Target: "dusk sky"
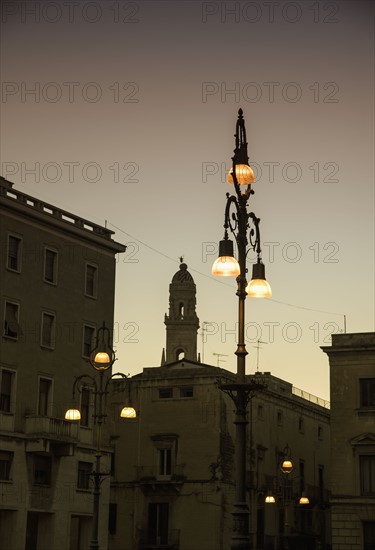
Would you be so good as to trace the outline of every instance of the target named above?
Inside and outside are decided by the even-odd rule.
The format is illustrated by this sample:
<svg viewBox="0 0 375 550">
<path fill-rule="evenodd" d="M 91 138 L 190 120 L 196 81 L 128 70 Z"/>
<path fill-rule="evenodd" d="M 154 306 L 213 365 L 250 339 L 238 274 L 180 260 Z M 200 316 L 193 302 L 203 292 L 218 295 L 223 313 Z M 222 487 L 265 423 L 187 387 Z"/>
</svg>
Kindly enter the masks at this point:
<svg viewBox="0 0 375 550">
<path fill-rule="evenodd" d="M 244 111 L 250 160 L 257 177 L 250 207 L 260 219 L 265 271 L 273 291 L 272 300 L 246 300 L 247 374 L 257 371 L 257 339 L 262 341 L 258 367 L 328 401 L 329 397 L 329 360 L 319 347 L 330 344 L 330 333 L 343 332 L 345 314 L 347 332 L 374 331 L 374 4 L 370 1 L 266 1 L 241 2 L 68 0 L 33 2 L 2 2 L 2 43 L 1 160 L 2 176 L 15 183 L 15 188 L 114 230 L 116 240 L 128 246 L 127 252 L 118 259 L 115 317 L 118 370 L 135 375 L 147 366 L 158 366 L 165 343 L 164 314 L 168 311 L 169 285 L 183 255 L 197 286 L 197 315 L 206 328 L 204 339 L 200 331 L 198 347 L 206 363 L 217 365 L 217 354 L 223 354 L 219 366 L 235 371 L 237 303 L 235 279 L 213 279 L 211 269 L 223 231 L 227 172 L 233 152 L 235 124 L 239 107 Z"/>
</svg>

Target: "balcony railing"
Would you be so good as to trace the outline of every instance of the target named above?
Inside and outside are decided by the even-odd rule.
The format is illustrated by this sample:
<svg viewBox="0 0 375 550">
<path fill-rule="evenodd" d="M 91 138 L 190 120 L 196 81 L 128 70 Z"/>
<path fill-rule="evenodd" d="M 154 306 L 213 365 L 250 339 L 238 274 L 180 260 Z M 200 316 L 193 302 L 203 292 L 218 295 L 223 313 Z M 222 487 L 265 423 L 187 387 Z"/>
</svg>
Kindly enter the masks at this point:
<svg viewBox="0 0 375 550">
<path fill-rule="evenodd" d="M 293 386 L 292 389 L 292 393 L 297 396 L 310 402 L 318 405 L 327 409 L 330 409 L 330 402 L 307 392 L 298 388 Z"/>
<path fill-rule="evenodd" d="M 34 415 L 30 415 L 25 418 L 25 433 L 28 435 L 39 435 L 48 439 L 65 442 L 77 441 L 78 437 L 78 425 L 60 418 Z"/>
<path fill-rule="evenodd" d="M 151 535 L 148 531 L 144 530 L 139 530 L 139 550 L 156 550 L 160 549 L 167 550 L 178 550 L 180 545 L 180 530 L 175 529 L 164 533 L 160 536 Z"/>
<path fill-rule="evenodd" d="M 148 479 L 153 481 L 168 482 L 174 482 L 183 480 L 185 478 L 184 473 L 184 465 L 174 465 L 171 469 L 170 473 L 161 474 L 157 466 L 153 465 L 144 465 L 136 467 L 136 479 L 144 481 Z"/>
</svg>

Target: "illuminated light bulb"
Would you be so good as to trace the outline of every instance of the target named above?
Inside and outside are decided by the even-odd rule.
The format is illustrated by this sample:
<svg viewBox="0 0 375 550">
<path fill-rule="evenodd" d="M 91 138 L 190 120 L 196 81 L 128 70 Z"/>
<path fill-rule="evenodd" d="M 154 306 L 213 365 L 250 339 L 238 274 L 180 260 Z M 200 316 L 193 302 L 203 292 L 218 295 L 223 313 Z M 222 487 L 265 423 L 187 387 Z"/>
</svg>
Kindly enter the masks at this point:
<svg viewBox="0 0 375 550">
<path fill-rule="evenodd" d="M 212 275 L 219 276 L 233 276 L 237 277 L 240 273 L 240 267 L 237 260 L 233 257 L 227 256 L 223 256 L 216 259 L 212 267 Z"/>
<path fill-rule="evenodd" d="M 136 412 L 134 408 L 132 407 L 125 406 L 121 411 L 120 416 L 122 418 L 128 418 L 126 419 L 132 418 L 136 418 Z"/>
<path fill-rule="evenodd" d="M 255 178 L 254 173 L 252 169 L 249 165 L 245 164 L 236 164 L 236 175 L 237 181 L 239 185 L 247 185 L 251 184 L 255 182 Z M 233 178 L 232 173 L 233 175 L 233 166 L 228 173 L 227 182 L 230 184 L 234 184 Z"/>
<path fill-rule="evenodd" d="M 266 280 L 256 279 L 252 279 L 248 284 L 246 290 L 248 297 L 257 298 L 267 298 L 272 296 L 272 292 L 271 288 L 269 284 Z"/>
<path fill-rule="evenodd" d="M 289 459 L 285 459 L 287 460 L 284 460 L 281 466 L 281 468 L 282 472 L 287 474 L 292 472 L 291 471 L 294 469 L 294 466 L 291 460 Z"/>
<path fill-rule="evenodd" d="M 227 238 L 227 237 L 220 241 L 219 246 L 219 257 L 215 261 L 212 267 L 212 275 L 219 276 L 238 276 L 240 273 L 240 267 L 237 260 L 234 257 L 234 252 L 233 241 Z"/>
<path fill-rule="evenodd" d="M 265 267 L 263 263 L 259 260 L 254 266 L 253 264 L 252 277 L 246 288 L 246 290 L 248 297 L 259 298 L 266 298 L 272 296 L 272 291 L 270 286 L 265 277 Z"/>
<path fill-rule="evenodd" d="M 65 414 L 65 420 L 72 421 L 76 421 L 81 419 L 81 414 L 79 410 L 77 409 L 75 409 L 71 408 L 73 409 L 68 409 Z"/>
<path fill-rule="evenodd" d="M 96 353 L 94 361 L 95 363 L 106 364 L 110 363 L 110 359 L 108 354 L 105 352 L 99 352 L 97 353 Z"/>
</svg>

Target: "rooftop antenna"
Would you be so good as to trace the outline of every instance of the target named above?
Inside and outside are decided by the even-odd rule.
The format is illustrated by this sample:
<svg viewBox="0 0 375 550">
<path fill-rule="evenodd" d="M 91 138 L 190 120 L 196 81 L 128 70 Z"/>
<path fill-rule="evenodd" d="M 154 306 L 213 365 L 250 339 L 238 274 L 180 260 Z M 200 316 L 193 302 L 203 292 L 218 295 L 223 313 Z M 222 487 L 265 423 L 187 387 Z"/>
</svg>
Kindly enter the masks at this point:
<svg viewBox="0 0 375 550">
<path fill-rule="evenodd" d="M 222 357 L 226 357 L 229 355 L 218 353 L 213 352 L 213 355 L 217 356 L 217 367 L 219 367 L 219 365 L 220 361 L 225 362 L 225 360 L 220 358 Z"/>
<path fill-rule="evenodd" d="M 212 323 L 206 322 L 204 321 L 202 324 L 202 330 L 201 334 L 202 338 L 202 363 L 204 363 L 204 348 L 205 340 L 206 326 Z"/>
<path fill-rule="evenodd" d="M 262 349 L 260 345 L 261 344 L 268 344 L 268 342 L 261 341 L 260 339 L 258 340 L 257 341 L 257 345 L 255 346 L 257 350 L 257 365 L 256 369 L 258 373 L 259 371 L 259 350 Z"/>
</svg>

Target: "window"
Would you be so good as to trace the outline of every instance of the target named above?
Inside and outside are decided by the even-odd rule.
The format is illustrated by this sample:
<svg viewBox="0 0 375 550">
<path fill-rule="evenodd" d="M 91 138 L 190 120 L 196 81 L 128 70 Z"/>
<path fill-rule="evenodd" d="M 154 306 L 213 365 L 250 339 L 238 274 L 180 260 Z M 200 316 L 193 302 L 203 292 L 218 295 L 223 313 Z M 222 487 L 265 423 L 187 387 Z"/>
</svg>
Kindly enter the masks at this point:
<svg viewBox="0 0 375 550">
<path fill-rule="evenodd" d="M 110 535 L 115 535 L 117 530 L 117 504 L 115 503 L 109 503 L 108 525 L 108 531 Z"/>
<path fill-rule="evenodd" d="M 318 476 L 319 492 L 319 496 L 320 502 L 323 502 L 324 500 L 324 491 L 325 487 L 324 478 L 324 465 L 319 465 L 318 468 Z"/>
<path fill-rule="evenodd" d="M 375 407 L 375 378 L 368 378 L 359 380 L 360 386 L 360 407 Z"/>
<path fill-rule="evenodd" d="M 57 284 L 57 259 L 58 257 L 57 252 L 51 249 L 45 248 L 44 265 L 44 281 L 53 284 Z"/>
<path fill-rule="evenodd" d="M 375 495 L 375 455 L 359 455 L 360 473 L 360 487 L 362 495 Z"/>
<path fill-rule="evenodd" d="M 12 235 L 8 235 L 8 239 L 7 262 L 7 268 L 12 271 L 21 272 L 21 260 L 22 242 L 22 238 Z"/>
<path fill-rule="evenodd" d="M 85 294 L 88 296 L 92 297 L 96 297 L 97 295 L 97 271 L 98 271 L 96 266 L 92 264 L 86 264 L 85 287 Z"/>
<path fill-rule="evenodd" d="M 148 508 L 148 527 L 147 531 L 148 539 L 148 544 L 159 545 L 168 545 L 168 531 L 169 509 L 169 503 L 153 503 L 149 503 Z"/>
<path fill-rule="evenodd" d="M 0 450 L 0 480 L 3 481 L 7 481 L 11 480 L 11 472 L 13 460 L 14 453 L 9 451 L 4 451 Z"/>
<path fill-rule="evenodd" d="M 45 378 L 40 378 L 39 381 L 38 404 L 38 416 L 49 416 L 51 400 L 52 386 L 52 380 Z"/>
<path fill-rule="evenodd" d="M 172 398 L 173 396 L 173 392 L 172 388 L 159 388 L 159 399 L 165 399 Z"/>
<path fill-rule="evenodd" d="M 3 369 L 0 372 L 1 381 L 0 379 L 0 411 L 5 412 L 11 412 L 12 404 L 12 392 L 13 380 L 14 372 Z"/>
<path fill-rule="evenodd" d="M 299 467 L 300 485 L 300 493 L 302 496 L 302 494 L 305 490 L 305 462 L 302 460 L 300 460 L 299 463 Z"/>
<path fill-rule="evenodd" d="M 158 476 L 170 476 L 172 472 L 172 448 L 158 448 Z"/>
<path fill-rule="evenodd" d="M 257 415 L 258 419 L 263 419 L 264 417 L 264 410 L 263 405 L 258 405 L 257 410 Z"/>
<path fill-rule="evenodd" d="M 304 420 L 301 416 L 299 419 L 298 428 L 299 426 L 299 431 L 300 433 L 304 433 Z"/>
<path fill-rule="evenodd" d="M 51 481 L 51 457 L 44 455 L 34 455 L 34 484 L 46 485 L 50 485 Z"/>
<path fill-rule="evenodd" d="M 184 303 L 182 302 L 180 303 L 179 304 L 179 319 L 184 319 Z"/>
<path fill-rule="evenodd" d="M 90 389 L 86 387 L 81 388 L 81 405 L 80 409 L 81 415 L 80 425 L 83 426 L 87 427 L 89 426 L 90 414 Z"/>
<path fill-rule="evenodd" d="M 363 550 L 373 550 L 375 547 L 375 522 L 373 521 L 364 521 L 362 525 L 363 525 Z"/>
<path fill-rule="evenodd" d="M 41 341 L 41 346 L 47 348 L 54 349 L 55 345 L 55 315 L 50 313 L 42 312 L 42 318 Z"/>
<path fill-rule="evenodd" d="M 321 439 L 323 439 L 323 427 L 319 425 L 317 430 L 318 434 L 318 438 Z"/>
<path fill-rule="evenodd" d="M 193 396 L 193 387 L 187 386 L 180 388 L 180 397 L 183 398 L 192 398 Z"/>
<path fill-rule="evenodd" d="M 182 348 L 180 348 L 176 350 L 176 360 L 180 361 L 181 360 L 185 358 L 185 350 Z"/>
<path fill-rule="evenodd" d="M 20 333 L 19 320 L 19 305 L 16 303 L 8 301 L 5 301 L 4 327 L 4 336 L 14 339 L 18 339 Z"/>
<path fill-rule="evenodd" d="M 92 463 L 88 462 L 78 461 L 78 465 L 77 488 L 83 490 L 89 490 L 90 488 L 90 475 L 92 471 Z"/>
<path fill-rule="evenodd" d="M 84 325 L 83 330 L 83 349 L 82 353 L 84 358 L 89 358 L 90 356 L 91 351 L 93 350 L 94 344 L 95 327 L 88 325 Z"/>
</svg>

